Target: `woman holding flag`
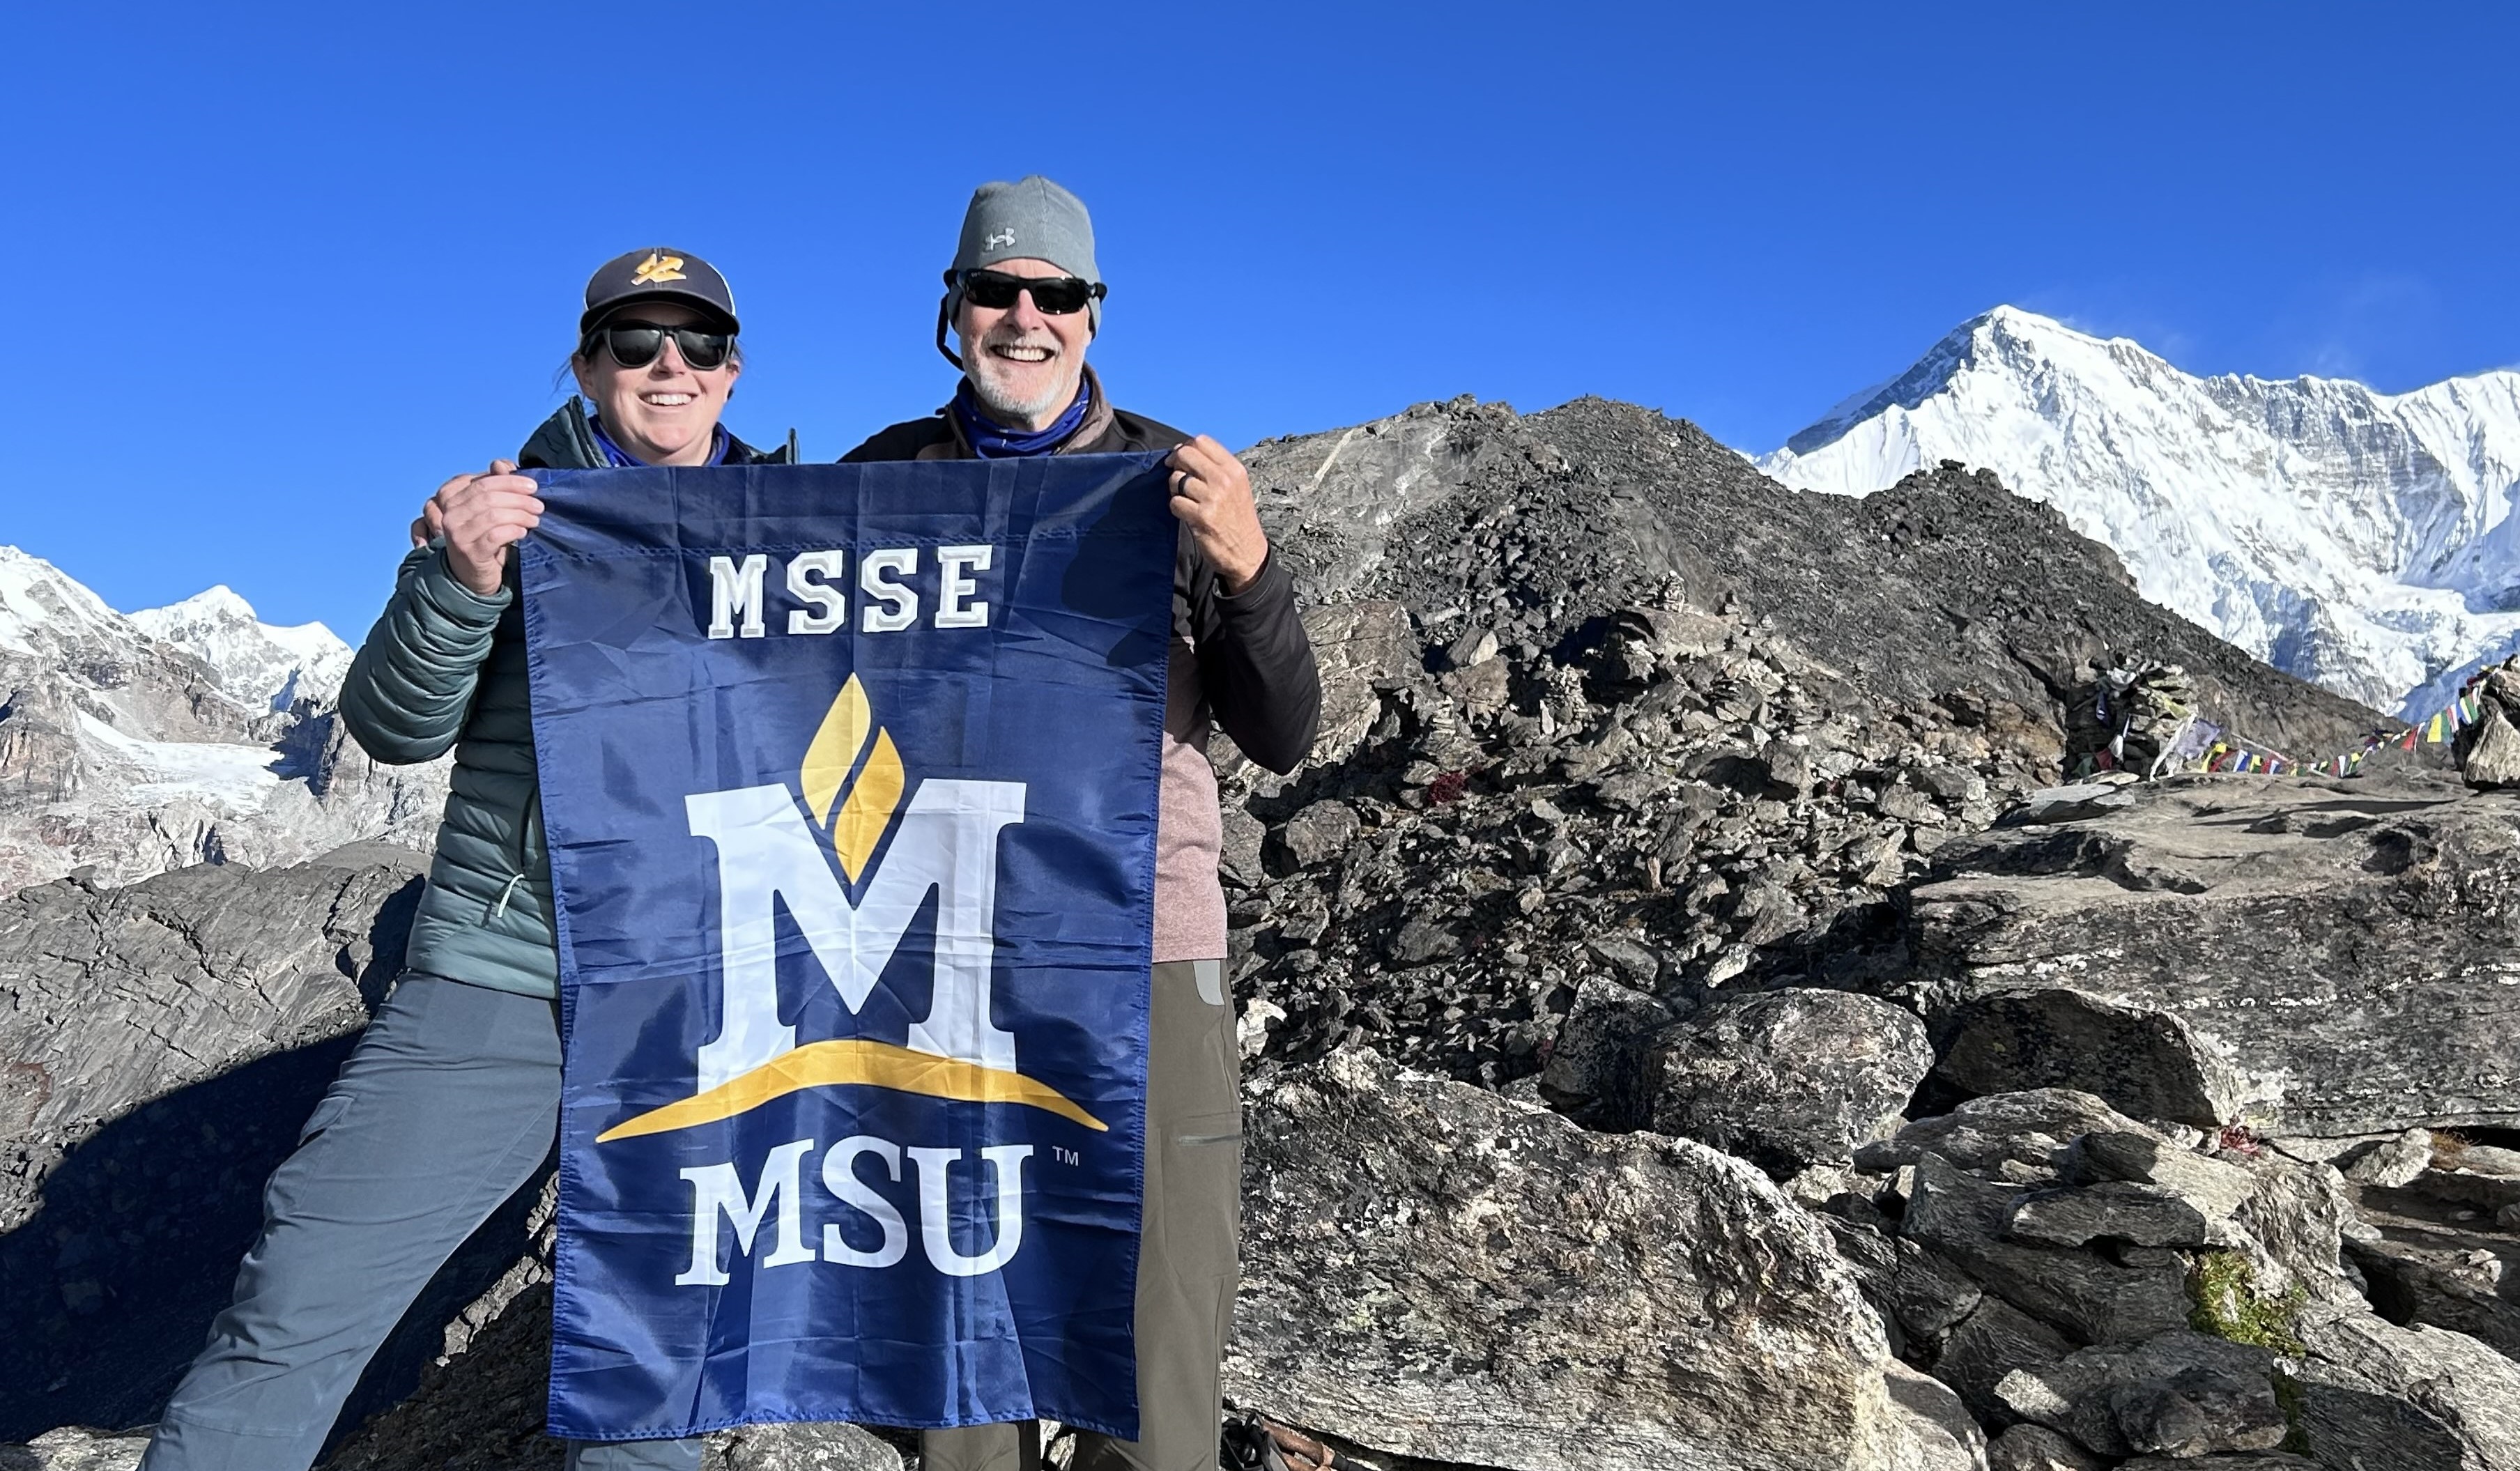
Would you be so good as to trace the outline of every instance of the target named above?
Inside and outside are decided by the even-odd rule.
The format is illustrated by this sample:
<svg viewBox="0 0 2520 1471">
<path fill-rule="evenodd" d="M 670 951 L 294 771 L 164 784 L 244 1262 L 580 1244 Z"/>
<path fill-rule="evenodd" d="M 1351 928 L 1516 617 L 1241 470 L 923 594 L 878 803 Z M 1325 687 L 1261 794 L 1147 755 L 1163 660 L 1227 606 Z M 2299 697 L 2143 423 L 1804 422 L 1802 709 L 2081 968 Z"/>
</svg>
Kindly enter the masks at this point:
<svg viewBox="0 0 2520 1471">
<path fill-rule="evenodd" d="M 357 1377 L 418 1293 L 458 1245 L 544 1167 L 556 1138 L 561 1074 L 553 908 L 541 825 L 513 547 L 536 525 L 543 505 L 518 468 L 583 468 L 784 463 L 731 436 L 718 422 L 742 368 L 738 319 L 725 278 L 698 255 L 660 247 L 630 252 L 603 265 L 589 282 L 570 369 L 582 392 L 536 430 L 514 461 L 445 482 L 424 509 L 386 608 L 356 656 L 341 695 L 343 721 L 370 756 L 386 764 L 422 762 L 455 750 L 451 791 L 400 977 L 265 1191 L 265 1226 L 241 1266 L 234 1299 L 169 1402 L 141 1465 L 149 1471 L 304 1471 L 320 1452 Z M 580 1471 L 694 1471 L 702 1450 L 697 1440 L 570 1444 L 565 1464 Z"/>
</svg>

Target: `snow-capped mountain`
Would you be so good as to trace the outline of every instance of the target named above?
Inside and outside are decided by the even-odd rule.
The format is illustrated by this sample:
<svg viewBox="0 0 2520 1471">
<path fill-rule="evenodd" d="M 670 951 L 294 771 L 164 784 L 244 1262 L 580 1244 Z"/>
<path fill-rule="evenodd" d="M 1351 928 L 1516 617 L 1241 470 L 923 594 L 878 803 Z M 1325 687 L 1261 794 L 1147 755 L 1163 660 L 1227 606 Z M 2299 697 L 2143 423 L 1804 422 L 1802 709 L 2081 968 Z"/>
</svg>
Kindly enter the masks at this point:
<svg viewBox="0 0 2520 1471">
<path fill-rule="evenodd" d="M 171 605 L 132 613 L 129 620 L 142 630 L 202 659 L 218 673 L 223 691 L 242 701 L 262 703 L 272 710 L 285 710 L 298 696 L 329 699 L 338 693 L 354 650 L 319 621 L 291 627 L 261 623 L 246 601 L 222 584 Z"/>
<path fill-rule="evenodd" d="M 2189 376 L 2129 339 L 2097 339 L 2032 313 L 2002 306 L 1958 328 L 1897 379 L 1849 399 L 1757 465 L 1785 485 L 1863 496 L 1945 459 L 1995 469 L 2015 492 L 2054 505 L 2077 530 L 2115 549 L 2146 596 L 2280 668 L 2376 707 L 2420 716 L 2439 708 L 2465 670 L 2520 646 L 2520 373 L 2495 372 L 2392 395 L 2342 379 Z"/>
<path fill-rule="evenodd" d="M 347 738 L 332 707 L 352 651 L 319 623 L 285 629 L 262 624 L 235 593 L 220 587 L 179 603 L 125 616 L 57 567 L 14 548 L 0 546 L 0 893 L 89 868 L 100 882 L 122 883 L 196 862 L 287 863 L 368 837 L 426 842 L 445 794 L 442 768 L 375 768 Z"/>
</svg>

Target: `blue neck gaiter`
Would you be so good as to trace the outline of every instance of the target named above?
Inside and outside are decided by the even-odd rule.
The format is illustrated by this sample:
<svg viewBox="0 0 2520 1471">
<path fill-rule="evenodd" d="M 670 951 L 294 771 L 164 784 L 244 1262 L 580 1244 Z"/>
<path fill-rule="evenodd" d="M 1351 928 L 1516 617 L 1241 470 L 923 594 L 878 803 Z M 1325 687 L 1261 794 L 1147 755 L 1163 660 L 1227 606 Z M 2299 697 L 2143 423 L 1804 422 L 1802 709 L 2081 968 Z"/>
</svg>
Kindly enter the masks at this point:
<svg viewBox="0 0 2520 1471">
<path fill-rule="evenodd" d="M 590 426 L 596 445 L 607 461 L 608 467 L 616 468 L 641 468 L 646 464 L 630 455 L 613 441 L 606 430 L 599 416 L 590 414 Z M 721 424 L 712 427 L 711 451 L 704 464 L 711 467 L 722 464 L 729 448 L 730 436 Z"/>
<path fill-rule="evenodd" d="M 984 459 L 1031 457 L 1052 452 L 1080 427 L 1091 409 L 1091 388 L 1082 383 L 1074 401 L 1054 423 L 1038 430 L 1013 429 L 999 423 L 981 412 L 968 378 L 959 385 L 951 407 L 964 434 L 977 456 Z"/>
</svg>

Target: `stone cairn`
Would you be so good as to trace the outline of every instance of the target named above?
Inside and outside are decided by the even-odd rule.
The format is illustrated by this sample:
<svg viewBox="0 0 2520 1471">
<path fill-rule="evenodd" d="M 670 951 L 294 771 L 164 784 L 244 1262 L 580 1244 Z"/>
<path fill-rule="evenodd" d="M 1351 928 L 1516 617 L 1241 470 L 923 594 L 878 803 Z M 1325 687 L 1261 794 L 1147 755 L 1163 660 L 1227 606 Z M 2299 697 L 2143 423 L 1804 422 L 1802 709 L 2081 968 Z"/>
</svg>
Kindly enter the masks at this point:
<svg viewBox="0 0 2520 1471">
<path fill-rule="evenodd" d="M 2481 707 L 2479 718 L 2459 731 L 2452 747 L 2468 784 L 2482 789 L 2520 786 L 2520 660 L 2508 660 L 2482 673 L 2469 691 Z"/>
<path fill-rule="evenodd" d="M 2105 671 L 2089 686 L 2067 714 L 2068 749 L 2074 764 L 2148 774 L 2200 711 L 2194 678 L 2179 663 L 2122 666 Z"/>
</svg>

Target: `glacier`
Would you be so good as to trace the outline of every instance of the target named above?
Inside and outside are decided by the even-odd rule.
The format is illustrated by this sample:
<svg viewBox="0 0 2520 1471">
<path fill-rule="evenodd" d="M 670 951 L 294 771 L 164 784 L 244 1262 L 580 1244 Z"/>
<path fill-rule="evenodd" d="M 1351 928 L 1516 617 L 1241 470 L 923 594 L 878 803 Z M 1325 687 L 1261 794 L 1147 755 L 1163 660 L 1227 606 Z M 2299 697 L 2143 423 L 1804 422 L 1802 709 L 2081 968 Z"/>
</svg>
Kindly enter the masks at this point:
<svg viewBox="0 0 2520 1471">
<path fill-rule="evenodd" d="M 2520 491 L 2520 373 L 2495 371 L 2391 395 L 2348 379 L 2188 375 L 2131 339 L 2094 337 L 2038 314 L 2003 305 L 1959 326 L 1897 378 L 1846 401 L 1754 464 L 1788 487 L 1862 497 L 1946 459 L 1995 470 L 2014 492 L 2054 506 L 2076 530 L 2114 549 L 2145 596 L 2280 669 L 2374 707 L 2420 719 L 2441 708 L 2468 670 L 2520 649 L 2520 525 L 2511 513 Z"/>
</svg>

